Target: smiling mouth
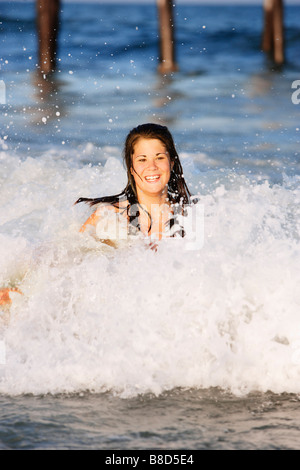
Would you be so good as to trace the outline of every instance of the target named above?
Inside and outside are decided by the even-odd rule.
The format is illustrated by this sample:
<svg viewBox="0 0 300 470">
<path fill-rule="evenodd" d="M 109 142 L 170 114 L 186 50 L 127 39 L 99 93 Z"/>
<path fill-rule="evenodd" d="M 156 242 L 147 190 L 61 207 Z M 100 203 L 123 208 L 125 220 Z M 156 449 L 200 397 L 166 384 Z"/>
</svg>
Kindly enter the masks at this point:
<svg viewBox="0 0 300 470">
<path fill-rule="evenodd" d="M 147 176 L 146 175 L 145 180 L 151 182 L 157 181 L 160 177 L 160 175 L 157 175 L 153 176 Z"/>
</svg>

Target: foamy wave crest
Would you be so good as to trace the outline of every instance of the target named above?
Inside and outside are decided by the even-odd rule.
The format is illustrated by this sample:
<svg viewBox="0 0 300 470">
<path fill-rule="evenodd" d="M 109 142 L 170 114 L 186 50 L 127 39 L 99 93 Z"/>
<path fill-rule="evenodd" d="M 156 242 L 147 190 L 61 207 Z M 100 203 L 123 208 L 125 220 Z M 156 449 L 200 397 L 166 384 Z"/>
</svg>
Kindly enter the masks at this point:
<svg viewBox="0 0 300 470">
<path fill-rule="evenodd" d="M 299 284 L 300 272 L 299 209 L 300 195 L 299 178 L 285 178 L 281 185 L 255 184 L 244 178 L 230 176 L 218 184 L 214 174 L 211 190 L 208 186 L 200 199 L 205 211 L 204 245 L 200 250 L 184 250 L 175 240 L 163 240 L 157 252 L 147 249 L 141 242 L 117 250 L 97 242 L 90 237 L 77 233 L 86 209 L 70 204 L 78 197 L 102 189 L 104 194 L 112 182 L 120 188 L 119 163 L 115 158 L 104 168 L 93 167 L 75 168 L 44 155 L 40 160 L 23 162 L 15 169 L 20 189 L 31 194 L 25 210 L 12 198 L 8 181 L 2 196 L 11 215 L 1 226 L 1 256 L 6 256 L 0 275 L 1 283 L 17 269 L 13 254 L 27 260 L 27 268 L 19 286 L 25 295 L 14 294 L 9 323 L 2 332 L 2 340 L 5 344 L 5 364 L 0 366 L 0 392 L 8 394 L 32 393 L 36 394 L 90 391 L 109 391 L 127 397 L 149 392 L 156 394 L 175 387 L 220 387 L 241 395 L 254 390 L 280 392 L 300 392 L 300 301 Z M 37 185 L 39 170 L 44 179 L 42 187 Z"/>
</svg>

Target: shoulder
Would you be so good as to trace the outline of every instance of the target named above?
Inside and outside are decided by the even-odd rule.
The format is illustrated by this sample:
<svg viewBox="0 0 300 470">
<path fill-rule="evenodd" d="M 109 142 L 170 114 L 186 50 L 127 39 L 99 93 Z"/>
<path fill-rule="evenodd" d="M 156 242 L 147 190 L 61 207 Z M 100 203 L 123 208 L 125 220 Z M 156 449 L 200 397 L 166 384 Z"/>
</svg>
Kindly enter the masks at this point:
<svg viewBox="0 0 300 470">
<path fill-rule="evenodd" d="M 128 201 L 121 201 L 116 204 L 108 203 L 100 203 L 91 215 L 86 221 L 81 228 L 79 232 L 84 232 L 88 226 L 96 227 L 100 220 L 110 219 L 115 216 L 119 214 L 127 216 L 127 212 L 126 210 L 128 206 Z"/>
<path fill-rule="evenodd" d="M 97 238 L 101 240 L 109 240 L 118 241 L 122 239 L 127 239 L 128 233 L 128 227 L 127 206 L 122 204 L 122 207 L 118 204 L 117 206 L 113 205 L 106 205 L 102 207 L 97 209 L 97 222 L 95 225 L 95 229 Z"/>
<path fill-rule="evenodd" d="M 113 204 L 111 203 L 103 203 L 99 204 L 94 213 L 97 217 L 106 216 L 108 216 L 114 213 L 119 214 L 123 213 L 128 207 L 128 201 L 121 201 Z"/>
</svg>

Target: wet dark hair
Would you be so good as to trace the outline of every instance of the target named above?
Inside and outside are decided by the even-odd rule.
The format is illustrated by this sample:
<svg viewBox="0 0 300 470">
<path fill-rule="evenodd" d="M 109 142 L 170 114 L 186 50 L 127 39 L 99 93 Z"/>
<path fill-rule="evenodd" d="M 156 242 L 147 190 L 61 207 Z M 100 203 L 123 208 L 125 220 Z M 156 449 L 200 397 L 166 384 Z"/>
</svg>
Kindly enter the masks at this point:
<svg viewBox="0 0 300 470">
<path fill-rule="evenodd" d="M 139 214 L 136 208 L 140 207 L 137 194 L 135 182 L 131 172 L 132 166 L 132 158 L 134 151 L 134 146 L 140 138 L 149 139 L 159 139 L 164 145 L 168 153 L 173 166 L 168 184 L 168 199 L 171 204 L 183 209 L 185 205 L 190 203 L 190 199 L 191 195 L 184 178 L 183 171 L 178 154 L 176 150 L 173 138 L 168 128 L 159 124 L 147 123 L 138 126 L 132 129 L 127 136 L 124 147 L 123 156 L 127 171 L 127 185 L 121 193 L 111 196 L 107 196 L 96 198 L 79 198 L 75 204 L 82 202 L 86 202 L 91 206 L 101 203 L 107 203 L 119 208 L 119 203 L 128 200 L 127 213 L 129 218 L 129 222 L 139 228 L 138 220 Z M 151 229 L 151 218 L 149 213 L 150 223 L 149 232 Z"/>
</svg>

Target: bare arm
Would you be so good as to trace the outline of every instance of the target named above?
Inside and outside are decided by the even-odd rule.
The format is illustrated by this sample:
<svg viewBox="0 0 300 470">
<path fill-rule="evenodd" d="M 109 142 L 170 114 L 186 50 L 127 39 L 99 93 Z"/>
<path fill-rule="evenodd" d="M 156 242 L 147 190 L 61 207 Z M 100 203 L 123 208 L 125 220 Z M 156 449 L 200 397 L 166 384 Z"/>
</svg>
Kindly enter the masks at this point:
<svg viewBox="0 0 300 470">
<path fill-rule="evenodd" d="M 94 228 L 97 224 L 101 216 L 98 209 L 86 220 L 86 221 L 82 226 L 80 230 L 81 233 L 83 233 L 86 229 L 88 225 L 94 226 Z"/>
<path fill-rule="evenodd" d="M 100 205 L 86 221 L 82 226 L 80 230 L 81 233 L 85 232 L 85 231 L 89 226 L 94 227 L 96 227 L 100 219 L 109 216 L 112 212 L 115 213 L 123 213 L 123 211 L 127 208 L 128 202 L 124 201 L 117 207 L 111 204 L 104 204 Z"/>
<path fill-rule="evenodd" d="M 10 292 L 17 292 L 21 294 L 23 293 L 18 289 L 16 288 L 3 288 L 1 289 L 0 290 L 0 306 L 8 305 L 12 303 L 10 296 Z"/>
</svg>

